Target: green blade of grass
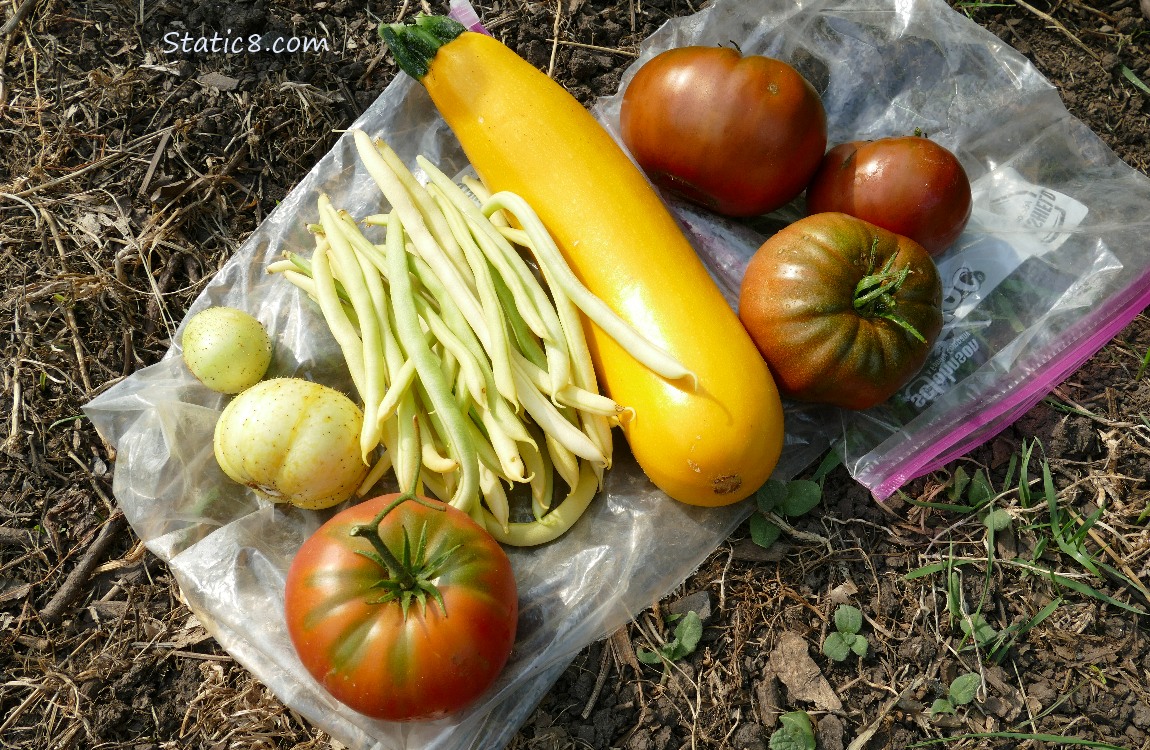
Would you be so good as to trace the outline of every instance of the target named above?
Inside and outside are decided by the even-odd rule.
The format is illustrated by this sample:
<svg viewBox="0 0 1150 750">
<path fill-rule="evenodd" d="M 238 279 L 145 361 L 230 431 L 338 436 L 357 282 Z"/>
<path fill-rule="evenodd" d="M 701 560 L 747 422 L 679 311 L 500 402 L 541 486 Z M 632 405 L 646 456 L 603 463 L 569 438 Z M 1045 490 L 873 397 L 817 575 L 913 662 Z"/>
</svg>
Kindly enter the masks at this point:
<svg viewBox="0 0 1150 750">
<path fill-rule="evenodd" d="M 1012 453 L 1009 460 L 1003 485 L 1004 489 L 1012 486 L 1015 474 L 1018 470 L 1019 462 L 1019 454 L 1015 453 Z"/>
<path fill-rule="evenodd" d="M 1103 507 L 1099 507 L 1086 518 L 1080 521 L 1081 525 L 1079 529 L 1068 541 L 1076 546 L 1080 546 L 1084 541 L 1089 532 L 1101 518 L 1104 511 Z"/>
<path fill-rule="evenodd" d="M 1123 602 L 1103 593 L 1080 581 L 1063 576 L 1048 570 L 1048 575 L 1053 582 L 1080 593 L 1110 604 L 1132 613 L 1144 616 L 1148 613 L 1142 608 Z"/>
<path fill-rule="evenodd" d="M 961 581 L 953 555 L 953 540 L 949 547 L 947 575 L 947 597 L 948 625 L 953 627 L 954 623 L 962 614 Z"/>
<path fill-rule="evenodd" d="M 825 455 L 812 475 L 811 479 L 821 484 L 830 473 L 837 467 L 842 464 L 842 460 L 841 456 L 837 450 L 832 449 Z"/>
<path fill-rule="evenodd" d="M 1055 745 L 1097 748 L 1104 750 L 1128 750 L 1125 748 L 1104 742 L 1075 737 L 1065 737 L 1057 735 L 1038 733 L 994 732 L 972 733 L 936 738 L 909 745 L 912 748 L 951 742 L 956 740 L 969 739 L 997 739 L 1030 740 L 1051 743 Z"/>
<path fill-rule="evenodd" d="M 901 498 L 909 504 L 920 507 L 962 513 L 969 513 L 977 509 L 971 505 L 966 505 L 925 501 L 916 500 L 905 495 Z"/>
<path fill-rule="evenodd" d="M 957 3 L 955 7 L 961 8 L 965 11 L 970 11 L 990 8 L 1013 7 L 1011 3 L 996 3 L 982 2 L 978 0 L 974 0 L 970 2 L 963 2 Z"/>
<path fill-rule="evenodd" d="M 972 618 L 976 617 L 985 624 L 987 624 L 982 612 L 990 592 L 995 563 L 995 530 L 991 525 L 987 530 L 986 544 L 987 556 L 986 566 L 982 588 L 979 594 L 979 599 L 974 611 L 971 615 Z M 984 641 L 979 638 L 980 631 L 972 629 L 971 636 L 978 646 L 984 646 Z"/>
<path fill-rule="evenodd" d="M 1148 349 L 1143 357 L 1134 379 L 1136 382 L 1142 378 L 1150 364 L 1150 349 Z M 1142 421 L 1146 421 L 1144 417 Z"/>
<path fill-rule="evenodd" d="M 1099 560 L 1098 563 L 1102 570 L 1124 586 L 1128 586 L 1137 590 L 1144 597 L 1150 600 L 1150 593 L 1140 581 L 1132 579 L 1124 573 L 1103 561 Z"/>
<path fill-rule="evenodd" d="M 1036 444 L 1040 445 L 1037 441 L 1029 442 L 1023 441 L 1022 454 L 1018 469 L 1019 473 L 1018 486 L 1019 501 L 1023 508 L 1031 508 L 1032 496 L 1029 484 L 1029 473 L 1028 471 L 1032 453 Z"/>
<path fill-rule="evenodd" d="M 973 561 L 965 560 L 959 561 L 943 561 L 920 567 L 904 575 L 904 580 L 912 580 L 948 570 L 954 565 L 964 565 L 969 564 Z"/>
<path fill-rule="evenodd" d="M 1035 545 L 1034 549 L 1031 555 L 1031 564 L 1037 564 L 1038 560 L 1041 559 L 1046 550 L 1049 541 L 1047 537 L 1041 537 Z"/>
<path fill-rule="evenodd" d="M 1120 69 L 1124 77 L 1125 77 L 1145 93 L 1150 94 L 1150 87 L 1140 79 L 1137 76 L 1130 68 L 1123 64 Z"/>
<path fill-rule="evenodd" d="M 1042 473 L 1043 491 L 1047 501 L 1050 519 L 1049 524 L 1052 537 L 1061 551 L 1073 558 L 1084 568 L 1096 576 L 1101 576 L 1099 569 L 1091 557 L 1079 546 L 1072 544 L 1066 537 L 1066 530 L 1073 522 L 1073 518 L 1063 524 L 1061 509 L 1058 504 L 1058 493 L 1054 486 L 1049 462 L 1044 459 L 1042 463 Z"/>
<path fill-rule="evenodd" d="M 1033 616 L 1025 622 L 1010 626 L 1000 633 L 993 647 L 989 649 L 988 654 L 996 663 L 1000 663 L 1017 640 L 1049 617 L 1061 605 L 1062 597 L 1057 597 L 1042 608 Z"/>
</svg>

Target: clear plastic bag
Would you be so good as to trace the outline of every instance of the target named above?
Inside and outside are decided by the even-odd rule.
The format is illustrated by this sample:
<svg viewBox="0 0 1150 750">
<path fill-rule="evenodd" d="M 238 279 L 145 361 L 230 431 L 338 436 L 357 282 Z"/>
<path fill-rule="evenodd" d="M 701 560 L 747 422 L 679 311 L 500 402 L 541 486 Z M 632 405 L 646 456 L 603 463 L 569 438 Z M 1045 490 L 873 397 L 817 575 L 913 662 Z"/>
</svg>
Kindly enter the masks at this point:
<svg viewBox="0 0 1150 750">
<path fill-rule="evenodd" d="M 733 39 L 744 53 L 764 54 L 790 62 L 818 89 L 828 113 L 830 144 L 906 134 L 919 130 L 956 153 L 973 181 L 974 215 L 958 243 L 937 259 L 944 285 L 944 329 L 921 373 L 890 401 L 864 412 L 836 413 L 790 405 L 788 419 L 822 422 L 853 477 L 883 500 L 904 484 L 968 452 L 1010 425 L 1150 304 L 1150 247 L 1143 241 L 1150 228 L 1150 180 L 1119 160 L 1094 133 L 1067 112 L 1053 87 L 1017 52 L 943 3 L 928 0 L 771 3 L 718 1 L 696 16 L 669 23 L 645 41 L 640 59 L 624 74 L 621 91 L 638 66 L 663 49 L 694 44 L 728 44 Z M 773 230 L 803 215 L 802 199 L 751 224 L 736 224 L 681 203 L 670 203 L 734 307 L 742 274 L 751 255 Z M 621 93 L 597 104 L 602 122 L 616 124 Z"/>
<path fill-rule="evenodd" d="M 899 403 L 856 415 L 794 405 L 787 410 L 787 441 L 776 477 L 792 478 L 839 438 L 853 475 L 879 495 L 993 435 L 1079 364 L 1147 304 L 1146 205 L 1150 204 L 1150 182 L 1125 166 L 1063 109 L 1054 90 L 1020 55 L 937 0 L 801 2 L 790 0 L 718 0 L 696 15 L 670 22 L 644 43 L 639 63 L 669 46 L 736 42 L 744 52 L 767 54 L 793 62 L 825 96 L 833 142 L 923 129 L 960 155 L 980 191 L 978 220 L 944 263 L 977 256 L 1003 262 L 985 243 L 1004 243 L 1017 267 L 999 273 L 996 290 L 1007 291 L 1015 280 L 1042 279 L 1021 332 L 988 340 L 979 365 L 918 409 Z M 139 537 L 172 568 L 187 603 L 219 643 L 293 709 L 352 749 L 495 748 L 505 745 L 579 649 L 613 631 L 681 583 L 750 513 L 750 503 L 719 510 L 696 509 L 671 501 L 649 484 L 618 441 L 617 465 L 587 514 L 566 536 L 541 548 L 509 551 L 520 587 L 521 613 L 516 650 L 498 683 L 477 705 L 447 720 L 402 726 L 369 720 L 335 703 L 303 670 L 286 635 L 282 614 L 284 576 L 294 551 L 327 515 L 271 505 L 223 477 L 212 456 L 211 433 L 225 399 L 197 384 L 184 367 L 177 344 L 159 363 L 136 373 L 86 405 L 86 414 L 117 451 L 114 494 Z M 277 345 L 271 374 L 302 376 L 352 391 L 336 346 L 312 307 L 291 285 L 263 271 L 283 250 L 310 246 L 306 227 L 321 191 L 358 217 L 378 210 L 378 194 L 344 136 L 239 249 L 188 312 L 221 303 L 249 310 L 268 326 Z M 457 144 L 420 87 L 401 75 L 354 125 L 385 138 L 410 165 L 422 153 L 450 173 L 467 167 Z M 680 215 L 730 292 L 761 235 L 696 212 L 693 220 L 685 209 Z M 1024 184 L 1085 207 L 1076 224 L 1032 226 L 1003 195 L 1003 185 Z M 959 327 L 972 328 L 993 300 L 971 297 L 969 278 L 953 265 L 964 296 L 949 342 L 967 352 Z M 595 111 L 609 128 L 616 122 L 618 96 L 601 101 Z"/>
</svg>

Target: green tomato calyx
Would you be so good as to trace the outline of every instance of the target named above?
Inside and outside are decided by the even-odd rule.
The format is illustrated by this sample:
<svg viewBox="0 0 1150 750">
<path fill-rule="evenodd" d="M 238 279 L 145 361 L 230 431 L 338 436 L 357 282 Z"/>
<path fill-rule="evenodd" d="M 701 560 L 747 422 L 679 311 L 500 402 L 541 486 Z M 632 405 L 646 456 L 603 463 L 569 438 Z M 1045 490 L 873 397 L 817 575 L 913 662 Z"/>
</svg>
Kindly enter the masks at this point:
<svg viewBox="0 0 1150 750">
<path fill-rule="evenodd" d="M 382 593 L 370 603 L 377 604 L 399 603 L 405 620 L 413 602 L 418 602 L 422 612 L 426 610 L 428 598 L 435 601 L 443 615 L 447 616 L 445 602 L 435 581 L 439 578 L 452 554 L 458 549 L 458 545 L 445 550 L 428 560 L 426 522 L 421 526 L 418 541 L 413 545 L 406 526 L 403 527 L 403 546 L 398 555 L 390 549 L 381 536 L 380 525 L 386 516 L 405 502 L 412 502 L 442 513 L 446 508 L 427 502 L 410 490 L 402 494 L 380 511 L 370 523 L 355 526 L 350 532 L 352 536 L 366 538 L 371 544 L 374 550 L 358 552 L 376 563 L 388 574 L 372 586 Z"/>
<path fill-rule="evenodd" d="M 921 343 L 927 343 L 925 339 L 915 327 L 898 312 L 897 293 L 911 273 L 910 267 L 893 270 L 895 255 L 891 255 L 880 270 L 875 272 L 877 239 L 871 245 L 866 275 L 857 283 L 854 293 L 853 307 L 860 316 L 868 319 L 879 318 L 891 321 Z"/>
</svg>

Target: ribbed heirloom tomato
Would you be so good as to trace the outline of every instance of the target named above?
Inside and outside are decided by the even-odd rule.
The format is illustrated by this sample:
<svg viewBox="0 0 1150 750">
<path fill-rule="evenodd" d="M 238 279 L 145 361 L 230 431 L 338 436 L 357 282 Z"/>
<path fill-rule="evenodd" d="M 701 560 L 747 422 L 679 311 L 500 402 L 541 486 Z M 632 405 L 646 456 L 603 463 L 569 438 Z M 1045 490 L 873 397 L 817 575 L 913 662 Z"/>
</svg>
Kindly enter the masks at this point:
<svg viewBox="0 0 1150 750">
<path fill-rule="evenodd" d="M 489 687 L 506 664 L 514 642 L 518 613 L 517 590 L 509 559 L 492 537 L 461 511 L 428 498 L 386 494 L 339 512 L 304 542 L 290 566 L 285 591 L 286 619 L 291 640 L 304 666 L 337 700 L 368 716 L 392 721 L 431 720 L 466 707 Z"/>
<path fill-rule="evenodd" d="M 846 213 L 915 240 L 933 255 L 943 252 L 959 238 L 971 215 L 972 197 L 969 179 L 957 157 L 946 148 L 926 138 L 915 135 L 839 144 L 827 153 L 807 190 L 807 207 L 810 214 L 835 211 Z"/>
<path fill-rule="evenodd" d="M 794 399 L 830 404 L 851 409 L 865 409 L 887 400 L 921 368 L 942 326 L 940 277 L 932 259 L 920 244 L 844 213 L 821 213 L 801 219 L 770 237 L 751 259 L 742 282 L 738 314 L 772 370 L 781 393 Z"/>
<path fill-rule="evenodd" d="M 751 216 L 769 212 L 784 205 L 800 195 L 818 166 L 826 148 L 827 126 L 825 109 L 816 90 L 794 68 L 782 61 L 759 55 L 744 55 L 727 47 L 690 46 L 666 50 L 641 66 L 626 88 L 620 110 L 621 138 L 655 185 L 728 216 Z"/>
</svg>

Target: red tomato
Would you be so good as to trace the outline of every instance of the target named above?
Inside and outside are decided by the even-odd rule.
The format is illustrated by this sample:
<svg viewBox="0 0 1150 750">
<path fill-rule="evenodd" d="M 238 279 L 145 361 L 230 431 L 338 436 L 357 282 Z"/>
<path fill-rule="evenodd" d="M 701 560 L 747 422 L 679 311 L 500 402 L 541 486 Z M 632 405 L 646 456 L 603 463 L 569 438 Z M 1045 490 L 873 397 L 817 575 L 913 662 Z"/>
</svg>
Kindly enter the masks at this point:
<svg viewBox="0 0 1150 750">
<path fill-rule="evenodd" d="M 961 164 L 953 153 L 929 139 L 917 135 L 841 144 L 828 151 L 807 190 L 808 214 L 835 211 L 846 213 L 912 239 L 922 245 L 934 256 L 952 245 L 962 232 L 970 216 L 972 203 L 970 182 Z"/>
<path fill-rule="evenodd" d="M 380 522 L 378 540 L 400 561 L 410 549 L 411 567 L 423 585 L 404 594 L 399 577 L 387 572 L 369 535 L 353 535 L 353 530 L 367 524 L 400 496 L 387 494 L 346 509 L 329 520 L 303 544 L 290 566 L 284 594 L 289 635 L 305 667 L 335 698 L 365 715 L 392 721 L 436 719 L 467 706 L 491 685 L 508 660 L 515 637 L 518 608 L 516 584 L 507 555 L 488 533 L 460 511 L 431 499 L 405 500 Z"/>
<path fill-rule="evenodd" d="M 887 400 L 921 368 L 942 327 L 942 291 L 937 267 L 924 248 L 916 242 L 843 213 L 821 213 L 798 220 L 769 238 L 751 259 L 741 286 L 738 314 L 773 372 L 780 392 L 791 398 L 863 410 Z"/>
<path fill-rule="evenodd" d="M 826 149 L 827 116 L 817 91 L 790 65 L 769 57 L 742 54 L 731 48 L 695 46 L 666 50 L 642 65 L 625 90 L 620 113 L 622 139 L 655 185 L 728 216 L 750 216 L 770 212 L 798 197 L 815 171 Z"/>
</svg>

